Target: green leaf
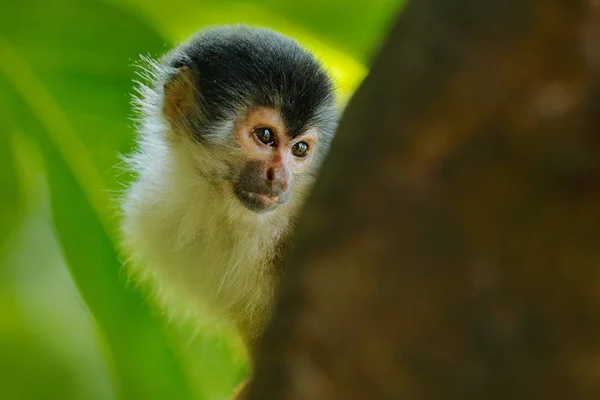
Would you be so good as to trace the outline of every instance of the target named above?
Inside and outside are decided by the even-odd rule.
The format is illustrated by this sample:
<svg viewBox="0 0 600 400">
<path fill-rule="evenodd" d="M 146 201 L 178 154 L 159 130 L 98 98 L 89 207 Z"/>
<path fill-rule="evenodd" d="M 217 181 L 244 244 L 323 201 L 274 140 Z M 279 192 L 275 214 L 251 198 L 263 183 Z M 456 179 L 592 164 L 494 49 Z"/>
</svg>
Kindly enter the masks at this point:
<svg viewBox="0 0 600 400">
<path fill-rule="evenodd" d="M 17 226 L 22 213 L 23 202 L 20 184 L 14 157 L 12 140 L 9 125 L 0 117 L 0 217 L 0 251 Z"/>
<path fill-rule="evenodd" d="M 51 198 L 54 222 L 63 253 L 79 291 L 99 325 L 110 350 L 111 363 L 115 369 L 119 395 L 125 399 L 192 399 L 193 395 L 172 346 L 168 342 L 160 320 L 154 316 L 141 295 L 128 286 L 111 239 L 107 232 L 108 201 L 106 197 L 107 175 L 100 173 L 116 163 L 119 144 L 129 142 L 131 138 L 127 125 L 128 103 L 127 94 L 131 85 L 126 54 L 134 54 L 135 40 L 117 42 L 129 45 L 127 50 L 115 44 L 116 35 L 132 33 L 136 28 L 142 32 L 149 32 L 143 25 L 114 9 L 93 3 L 84 4 L 73 1 L 62 1 L 64 8 L 56 5 L 25 1 L 1 6 L 12 7 L 9 19 L 0 10 L 0 83 L 7 88 L 2 94 L 12 97 L 4 108 L 17 123 L 19 132 L 25 132 L 37 141 L 44 155 Z M 52 58 L 53 53 L 71 56 L 73 71 L 62 59 Z M 105 63 L 102 71 L 94 70 L 98 61 Z M 45 23 L 46 17 L 53 17 L 52 25 Z M 133 34 L 141 40 L 141 32 Z M 105 27 L 98 23 L 105 18 Z M 18 188 L 14 182 L 9 187 Z M 106 123 L 110 119 L 118 122 Z M 97 37 L 100 32 L 107 34 Z"/>
<path fill-rule="evenodd" d="M 19 82 L 21 95 L 31 97 L 28 103 L 36 105 L 36 114 L 63 136 L 55 136 L 55 142 L 63 153 L 67 151 L 72 155 L 66 160 L 77 165 L 76 172 L 90 182 L 88 186 L 97 186 L 93 192 L 99 202 L 106 202 L 106 193 L 121 189 L 118 180 L 128 179 L 117 175 L 115 167 L 120 161 L 119 154 L 129 153 L 133 142 L 130 100 L 133 90 L 135 74 L 134 64 L 139 60 L 140 53 L 160 54 L 166 47 L 166 40 L 151 27 L 138 18 L 110 5 L 91 0 L 54 0 L 50 2 L 30 0 L 0 2 L 0 35 L 29 66 L 43 86 L 42 91 L 37 84 L 27 81 Z M 0 49 L 0 61 L 5 61 L 5 51 Z M 53 100 L 48 102 L 49 93 Z"/>
<path fill-rule="evenodd" d="M 110 357 L 116 372 L 118 391 L 122 399 L 163 399 L 172 397 L 184 399 L 193 398 L 175 353 L 167 340 L 160 320 L 153 315 L 140 294 L 132 289 L 127 283 L 112 242 L 105 230 L 97 213 L 82 186 L 87 183 L 80 182 L 55 141 L 56 135 L 50 134 L 43 118 L 37 114 L 35 104 L 30 104 L 26 96 L 19 96 L 18 83 L 11 103 L 15 110 L 12 114 L 31 136 L 37 140 L 44 157 L 51 199 L 54 222 L 63 253 L 74 281 L 82 296 L 99 325 L 110 350 Z M 0 64 L 0 74 L 4 73 L 13 82 L 24 79 L 36 82 L 36 77 L 23 61 L 15 58 L 17 53 L 4 52 L 13 56 L 9 60 L 12 64 L 19 66 L 18 73 Z"/>
<path fill-rule="evenodd" d="M 46 160 L 54 220 L 65 258 L 70 266 L 72 275 L 84 299 L 100 325 L 111 348 L 121 387 L 121 397 L 125 399 L 189 399 L 193 397 L 179 365 L 175 354 L 165 337 L 160 321 L 152 315 L 140 296 L 128 287 L 121 272 L 116 252 L 97 215 L 87 201 L 83 190 L 57 148 L 48 140 L 41 139 L 44 156 Z"/>
</svg>

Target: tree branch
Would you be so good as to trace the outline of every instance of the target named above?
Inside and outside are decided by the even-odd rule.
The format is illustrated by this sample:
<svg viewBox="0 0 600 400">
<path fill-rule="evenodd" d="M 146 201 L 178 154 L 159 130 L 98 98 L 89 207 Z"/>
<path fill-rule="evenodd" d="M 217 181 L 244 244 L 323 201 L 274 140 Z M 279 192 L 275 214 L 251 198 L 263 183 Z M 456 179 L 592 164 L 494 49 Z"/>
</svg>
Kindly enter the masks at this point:
<svg viewBox="0 0 600 400">
<path fill-rule="evenodd" d="M 301 222 L 297 245 L 287 265 L 280 303 L 262 346 L 254 380 L 249 389 L 249 399 L 516 399 L 600 399 L 600 105 L 600 15 L 598 1 L 568 0 L 415 0 L 409 3 L 373 64 L 371 73 L 348 106 L 331 152 Z"/>
</svg>

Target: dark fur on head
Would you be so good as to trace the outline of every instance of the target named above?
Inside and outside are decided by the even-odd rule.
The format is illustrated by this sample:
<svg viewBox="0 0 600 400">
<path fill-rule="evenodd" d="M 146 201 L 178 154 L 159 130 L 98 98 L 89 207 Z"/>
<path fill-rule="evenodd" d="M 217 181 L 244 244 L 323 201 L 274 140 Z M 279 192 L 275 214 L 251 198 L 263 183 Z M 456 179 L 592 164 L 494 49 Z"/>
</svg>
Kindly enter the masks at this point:
<svg viewBox="0 0 600 400">
<path fill-rule="evenodd" d="M 164 63 L 175 70 L 186 67 L 192 70 L 198 92 L 197 100 L 202 114 L 191 124 L 196 128 L 197 140 L 203 141 L 203 132 L 210 131 L 213 127 L 252 106 L 258 105 L 280 109 L 289 135 L 294 138 L 312 125 L 319 129 L 321 142 L 327 147 L 333 135 L 336 122 L 335 101 L 332 82 L 314 56 L 301 47 L 296 41 L 270 30 L 239 25 L 232 27 L 219 27 L 202 31 L 165 58 Z"/>
</svg>

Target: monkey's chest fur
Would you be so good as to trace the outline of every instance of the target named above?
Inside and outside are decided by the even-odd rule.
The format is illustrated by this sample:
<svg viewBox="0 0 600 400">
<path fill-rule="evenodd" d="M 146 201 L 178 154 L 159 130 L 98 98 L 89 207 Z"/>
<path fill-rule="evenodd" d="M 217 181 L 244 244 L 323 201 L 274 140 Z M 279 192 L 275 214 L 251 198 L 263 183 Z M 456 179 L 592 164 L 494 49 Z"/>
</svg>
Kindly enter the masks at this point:
<svg viewBox="0 0 600 400">
<path fill-rule="evenodd" d="M 279 259 L 288 234 L 289 222 L 284 209 L 279 214 L 265 215 L 255 214 L 236 204 L 233 196 L 226 196 L 212 185 L 180 172 L 164 170 L 159 172 L 141 171 L 137 180 L 127 191 L 123 204 L 124 218 L 123 225 L 124 243 L 130 256 L 129 269 L 141 281 L 147 283 L 155 294 L 159 304 L 168 309 L 187 316 L 202 314 L 208 309 L 232 320 L 248 340 L 252 340 L 262 329 L 270 314 L 280 273 Z"/>
</svg>

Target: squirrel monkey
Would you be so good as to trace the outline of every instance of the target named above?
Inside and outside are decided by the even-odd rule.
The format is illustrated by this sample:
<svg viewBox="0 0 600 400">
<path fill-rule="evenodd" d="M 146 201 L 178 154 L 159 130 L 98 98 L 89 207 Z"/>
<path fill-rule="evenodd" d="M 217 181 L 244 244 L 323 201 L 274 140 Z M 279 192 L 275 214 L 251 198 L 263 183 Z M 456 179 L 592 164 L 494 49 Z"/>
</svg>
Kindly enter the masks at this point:
<svg viewBox="0 0 600 400">
<path fill-rule="evenodd" d="M 203 303 L 235 324 L 251 355 L 255 344 L 271 314 L 281 273 L 282 260 L 289 245 L 295 221 L 333 137 L 338 118 L 332 81 L 318 61 L 295 41 L 273 31 L 242 26 L 226 26 L 203 30 L 170 52 L 159 62 L 151 63 L 151 85 L 139 87 L 138 151 L 130 156 L 128 164 L 136 178 L 126 191 L 122 203 L 123 218 L 122 229 L 125 248 L 131 258 L 130 269 L 142 281 L 148 282 L 165 308 L 176 314 L 179 309 L 188 314 Z"/>
</svg>

